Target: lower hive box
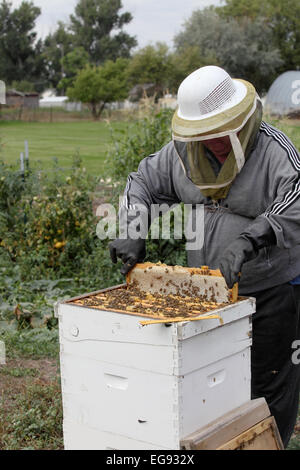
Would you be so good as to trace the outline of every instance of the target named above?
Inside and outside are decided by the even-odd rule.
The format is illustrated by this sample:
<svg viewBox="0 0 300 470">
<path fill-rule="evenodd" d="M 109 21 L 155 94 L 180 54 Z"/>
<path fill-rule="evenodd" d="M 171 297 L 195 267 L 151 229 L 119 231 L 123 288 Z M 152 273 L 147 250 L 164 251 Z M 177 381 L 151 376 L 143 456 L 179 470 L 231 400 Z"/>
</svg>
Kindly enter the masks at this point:
<svg viewBox="0 0 300 470">
<path fill-rule="evenodd" d="M 220 273 L 206 268 L 192 269 L 147 263 L 136 267 L 130 274 L 125 285 L 117 286 L 59 303 L 56 309 L 59 320 L 60 338 L 60 351 L 64 420 L 64 436 L 65 448 L 69 450 L 145 449 L 180 450 L 180 441 L 186 436 L 235 408 L 250 400 L 250 369 L 251 317 L 255 310 L 255 300 L 251 298 L 238 298 L 237 286 L 232 290 L 228 290 Z"/>
</svg>

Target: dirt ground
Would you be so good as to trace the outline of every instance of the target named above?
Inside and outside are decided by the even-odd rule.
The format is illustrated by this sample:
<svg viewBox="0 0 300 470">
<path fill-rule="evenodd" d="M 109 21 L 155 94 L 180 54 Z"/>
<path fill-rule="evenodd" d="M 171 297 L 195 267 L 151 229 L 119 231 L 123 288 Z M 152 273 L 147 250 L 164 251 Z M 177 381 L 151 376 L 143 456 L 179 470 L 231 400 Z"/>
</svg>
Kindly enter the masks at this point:
<svg viewBox="0 0 300 470">
<path fill-rule="evenodd" d="M 57 368 L 57 361 L 53 359 L 39 359 L 35 360 L 31 359 L 12 359 L 7 360 L 6 365 L 0 365 L 0 395 L 2 408 L 8 408 L 13 405 L 17 395 L 22 392 L 29 383 L 37 382 L 40 384 L 49 384 L 57 380 L 58 369 Z"/>
</svg>

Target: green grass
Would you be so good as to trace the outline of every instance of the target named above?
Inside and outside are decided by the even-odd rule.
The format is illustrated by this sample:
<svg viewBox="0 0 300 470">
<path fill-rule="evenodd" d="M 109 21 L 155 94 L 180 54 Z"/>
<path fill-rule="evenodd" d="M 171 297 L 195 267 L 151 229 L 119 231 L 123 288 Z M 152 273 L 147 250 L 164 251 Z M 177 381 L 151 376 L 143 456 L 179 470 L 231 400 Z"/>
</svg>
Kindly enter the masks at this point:
<svg viewBox="0 0 300 470">
<path fill-rule="evenodd" d="M 12 369 L 6 368 L 0 369 L 0 376 L 1 374 L 3 375 L 15 377 L 28 377 L 28 376 L 32 377 L 36 377 L 38 374 L 38 370 L 34 368 L 23 368 L 17 367 L 15 368 L 10 368 Z"/>
<path fill-rule="evenodd" d="M 54 381 L 46 385 L 38 382 L 24 386 L 24 391 L 16 396 L 14 406 L 4 413 L 3 410 L 0 410 L 0 450 L 63 450 L 62 421 L 62 407 L 59 382 Z"/>
<path fill-rule="evenodd" d="M 268 123 L 279 129 L 287 135 L 291 140 L 295 146 L 299 151 L 300 147 L 300 120 L 282 120 L 266 117 L 263 119 Z"/>
<path fill-rule="evenodd" d="M 37 122 L 3 121 L 0 124 L 0 136 L 2 145 L 1 158 L 7 163 L 20 166 L 20 153 L 24 151 L 24 141 L 27 140 L 29 144 L 30 159 L 31 165 L 39 169 L 50 169 L 53 165 L 54 160 L 57 159 L 60 167 L 67 168 L 71 166 L 73 156 L 79 154 L 87 171 L 97 176 L 102 174 L 105 166 L 105 155 L 111 143 L 110 127 L 107 123 L 102 121 L 96 122 L 91 121 L 75 122 L 55 122 L 51 123 Z M 126 122 L 112 122 L 111 125 L 114 129 L 124 129 Z"/>
<path fill-rule="evenodd" d="M 73 155 L 79 154 L 87 171 L 94 175 L 101 176 L 105 168 L 105 157 L 107 151 L 112 144 L 110 130 L 110 125 L 103 121 L 96 122 L 90 121 L 56 122 L 51 123 L 43 122 L 0 121 L 0 136 L 2 147 L 1 157 L 7 163 L 19 166 L 20 152 L 24 151 L 24 141 L 28 140 L 29 144 L 30 158 L 31 165 L 38 169 L 52 169 L 57 158 L 60 168 L 71 168 Z M 276 120 L 265 116 L 265 120 L 280 129 L 288 135 L 298 149 L 300 148 L 300 121 Z M 125 121 L 112 121 L 111 126 L 115 129 L 125 130 L 128 125 Z"/>
<path fill-rule="evenodd" d="M 30 359 L 51 358 L 58 359 L 59 354 L 58 329 L 49 330 L 46 328 L 38 328 L 30 330 L 13 331 L 0 329 L 0 341 L 5 342 L 6 353 L 9 358 L 32 358 Z"/>
</svg>

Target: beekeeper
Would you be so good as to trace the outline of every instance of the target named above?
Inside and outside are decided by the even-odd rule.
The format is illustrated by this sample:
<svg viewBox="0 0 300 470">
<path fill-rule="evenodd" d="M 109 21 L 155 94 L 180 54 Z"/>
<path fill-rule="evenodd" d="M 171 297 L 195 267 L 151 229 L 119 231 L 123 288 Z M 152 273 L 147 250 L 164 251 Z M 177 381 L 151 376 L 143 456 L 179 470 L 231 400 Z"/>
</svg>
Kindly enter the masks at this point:
<svg viewBox="0 0 300 470">
<path fill-rule="evenodd" d="M 173 140 L 158 152 L 145 158 L 140 164 L 137 172 L 129 175 L 122 210 L 126 212 L 128 223 L 134 218 L 131 208 L 141 204 L 150 215 L 151 204 L 167 204 L 171 206 L 177 203 L 198 204 L 204 205 L 204 243 L 201 250 L 188 251 L 188 264 L 192 267 L 206 265 L 213 269 L 220 268 L 230 289 L 239 280 L 239 294 L 256 298 L 257 310 L 253 317 L 252 378 L 252 398 L 265 397 L 278 426 L 284 445 L 287 446 L 295 425 L 299 400 L 299 366 L 295 352 L 299 331 L 300 250 L 300 157 L 295 147 L 283 132 L 262 121 L 262 103 L 252 84 L 246 81 L 232 78 L 220 67 L 208 66 L 196 70 L 183 81 L 178 92 L 178 106 L 172 121 Z M 115 263 L 119 257 L 123 262 L 122 273 L 126 274 L 136 263 L 142 261 L 146 255 L 145 234 L 139 239 L 117 239 L 110 244 L 111 257 Z"/>
</svg>

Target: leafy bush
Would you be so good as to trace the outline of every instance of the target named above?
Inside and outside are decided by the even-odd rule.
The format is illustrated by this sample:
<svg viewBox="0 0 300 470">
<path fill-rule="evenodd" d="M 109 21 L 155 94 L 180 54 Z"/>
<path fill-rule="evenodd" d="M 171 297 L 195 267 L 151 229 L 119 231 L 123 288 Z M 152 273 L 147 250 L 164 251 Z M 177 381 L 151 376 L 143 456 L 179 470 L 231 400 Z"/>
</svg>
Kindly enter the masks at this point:
<svg viewBox="0 0 300 470">
<path fill-rule="evenodd" d="M 112 141 L 114 145 L 112 149 L 108 154 L 107 163 L 109 174 L 114 180 L 123 186 L 129 173 L 137 170 L 139 164 L 142 159 L 158 150 L 168 143 L 171 139 L 171 132 L 170 123 L 173 112 L 169 109 L 163 110 L 156 114 L 152 108 L 152 113 L 145 117 L 128 125 L 127 129 L 117 130 L 111 129 Z"/>
<path fill-rule="evenodd" d="M 8 168 L 4 169 L 0 184 L 0 243 L 3 250 L 23 268 L 25 278 L 50 277 L 59 270 L 59 276 L 67 274 L 73 274 L 75 269 L 80 267 L 80 260 L 92 253 L 95 246 L 95 228 L 96 220 L 93 215 L 92 208 L 91 194 L 94 189 L 96 182 L 76 163 L 71 177 L 63 178 L 58 176 L 51 180 L 46 176 L 40 176 L 28 173 L 24 182 L 19 172 L 15 172 Z"/>
<path fill-rule="evenodd" d="M 96 218 L 93 213 L 92 201 L 97 181 L 81 168 L 80 162 L 76 159 L 71 176 L 66 178 L 58 168 L 53 177 L 27 172 L 24 180 L 20 173 L 1 162 L 0 196 L 0 327 L 9 327 L 15 329 L 29 329 L 45 325 L 49 330 L 57 325 L 57 321 L 53 316 L 53 306 L 54 302 L 92 290 L 97 290 L 122 281 L 118 270 L 110 261 L 107 241 L 100 241 L 96 235 Z"/>
<path fill-rule="evenodd" d="M 17 331 L 12 331 L 8 329 L 4 330 L 2 327 L 0 330 L 0 340 L 5 342 L 6 354 L 10 359 L 15 358 L 29 358 L 33 359 L 50 358 L 58 359 L 59 355 L 59 348 L 58 333 L 57 329 L 49 330 L 45 328 L 36 328 L 31 330 Z"/>
</svg>

